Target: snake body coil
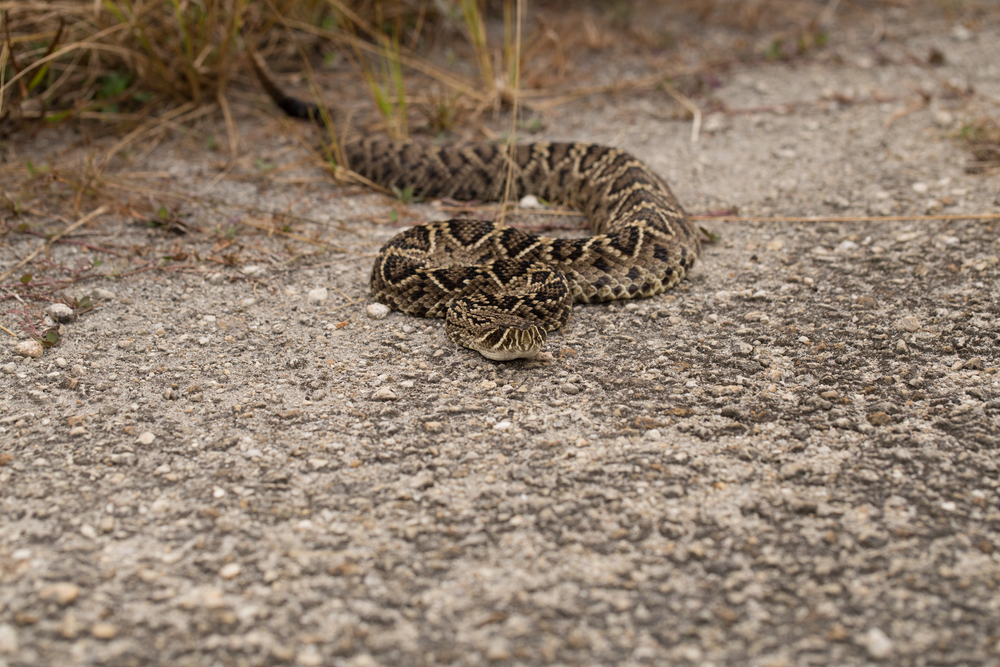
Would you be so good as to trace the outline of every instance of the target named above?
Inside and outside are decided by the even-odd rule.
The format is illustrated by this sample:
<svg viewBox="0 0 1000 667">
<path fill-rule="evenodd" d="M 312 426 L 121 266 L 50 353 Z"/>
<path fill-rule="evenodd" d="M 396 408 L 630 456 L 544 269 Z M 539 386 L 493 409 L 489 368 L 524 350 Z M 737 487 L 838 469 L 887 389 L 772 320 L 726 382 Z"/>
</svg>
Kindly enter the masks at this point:
<svg viewBox="0 0 1000 667">
<path fill-rule="evenodd" d="M 517 199 L 529 194 L 573 207 L 586 214 L 593 235 L 578 239 L 558 239 L 528 234 L 501 224 L 486 221 L 454 220 L 418 225 L 396 236 L 380 250 L 370 279 L 374 299 L 392 308 L 419 317 L 446 317 L 446 331 L 455 342 L 496 360 L 534 357 L 545 343 L 546 333 L 566 324 L 574 301 L 585 303 L 649 297 L 669 289 L 682 280 L 700 253 L 700 245 L 689 219 L 665 182 L 644 164 L 624 151 L 594 144 L 541 142 L 516 146 L 511 156 L 506 147 L 483 144 L 439 147 L 367 136 L 342 143 L 351 170 L 384 187 L 410 190 L 418 197 L 494 201 L 503 199 L 508 172 L 512 177 L 509 195 Z M 319 118 L 315 106 L 285 95 L 267 75 L 261 64 L 251 59 L 266 90 L 285 113 L 298 118 Z"/>
</svg>

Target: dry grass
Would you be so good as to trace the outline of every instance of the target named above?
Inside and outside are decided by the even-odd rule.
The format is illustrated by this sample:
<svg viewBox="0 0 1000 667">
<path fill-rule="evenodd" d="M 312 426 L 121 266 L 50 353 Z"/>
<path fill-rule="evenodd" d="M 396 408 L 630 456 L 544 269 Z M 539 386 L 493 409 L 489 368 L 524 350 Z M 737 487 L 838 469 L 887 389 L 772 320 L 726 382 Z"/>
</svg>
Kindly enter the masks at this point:
<svg viewBox="0 0 1000 667">
<path fill-rule="evenodd" d="M 970 173 L 985 173 L 1000 170 L 1000 123 L 994 118 L 985 114 L 962 126 L 961 136 L 967 143 L 974 159 L 966 165 L 966 171 Z"/>
<path fill-rule="evenodd" d="M 594 93 L 642 89 L 666 91 L 682 113 L 693 117 L 692 138 L 697 139 L 698 100 L 713 68 L 740 62 L 807 57 L 829 40 L 835 14 L 870 23 L 875 37 L 879 27 L 878 11 L 888 5 L 913 7 L 918 0 L 884 0 L 865 3 L 843 0 L 672 0 L 667 13 L 661 0 L 536 1 L 528 14 L 527 0 L 101 0 L 0 0 L 0 137 L 16 132 L 43 132 L 45 127 L 72 121 L 90 134 L 113 134 L 82 166 L 46 165 L 41 157 L 26 162 L 0 164 L 0 202 L 10 222 L 26 211 L 56 211 L 68 224 L 106 203 L 122 213 L 144 215 L 142 196 L 124 202 L 121 187 L 109 187 L 122 152 L 151 151 L 168 135 L 225 123 L 226 141 L 198 140 L 228 155 L 215 180 L 230 176 L 237 165 L 239 138 L 233 109 L 248 100 L 243 91 L 251 80 L 246 52 L 252 46 L 278 68 L 303 72 L 317 102 L 322 98 L 311 65 L 324 57 L 351 62 L 381 117 L 384 130 L 403 138 L 418 124 L 434 132 L 466 125 L 489 133 L 483 118 L 512 110 L 507 141 L 514 141 L 521 127 L 517 112 L 533 113 Z M 610 85 L 596 85 L 587 78 L 585 59 L 623 56 L 646 63 L 647 74 Z M 730 28 L 734 39 L 716 60 L 694 65 L 684 58 L 684 45 L 708 24 Z M 970 126 L 968 138 L 979 162 L 991 169 L 996 160 L 996 123 Z M 346 173 L 332 148 L 327 154 L 315 153 L 338 176 Z M 336 128 L 329 127 L 331 147 L 337 147 Z M 651 12 L 662 19 L 646 21 Z"/>
</svg>

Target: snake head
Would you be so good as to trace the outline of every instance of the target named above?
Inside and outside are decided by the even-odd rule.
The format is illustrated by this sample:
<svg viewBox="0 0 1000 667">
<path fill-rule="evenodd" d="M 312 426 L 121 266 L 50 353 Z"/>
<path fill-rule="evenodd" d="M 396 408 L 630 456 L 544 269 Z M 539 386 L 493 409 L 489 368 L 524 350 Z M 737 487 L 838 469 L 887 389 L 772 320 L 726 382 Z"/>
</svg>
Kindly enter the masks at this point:
<svg viewBox="0 0 1000 667">
<path fill-rule="evenodd" d="M 506 361 L 521 358 L 534 359 L 547 341 L 547 331 L 539 324 L 511 314 L 490 308 L 466 308 L 467 304 L 460 304 L 458 308 L 454 303 L 449 310 L 446 321 L 446 332 L 458 344 L 478 352 L 488 359 L 499 361 Z"/>
</svg>

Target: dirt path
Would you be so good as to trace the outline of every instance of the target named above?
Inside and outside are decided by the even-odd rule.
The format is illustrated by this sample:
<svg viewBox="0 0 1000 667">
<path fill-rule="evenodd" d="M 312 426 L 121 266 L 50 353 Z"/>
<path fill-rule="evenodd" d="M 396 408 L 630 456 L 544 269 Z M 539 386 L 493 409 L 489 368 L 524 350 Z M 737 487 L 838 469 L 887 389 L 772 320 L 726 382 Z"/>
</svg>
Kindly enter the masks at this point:
<svg viewBox="0 0 1000 667">
<path fill-rule="evenodd" d="M 1000 220 L 919 216 L 998 213 L 998 177 L 965 173 L 969 153 L 953 138 L 969 108 L 961 90 L 1000 99 L 1000 33 L 994 20 L 969 29 L 941 20 L 914 22 L 905 12 L 887 13 L 887 41 L 869 47 L 867 27 L 813 58 L 726 70 L 712 95 L 731 111 L 706 115 L 696 144 L 688 122 L 670 118 L 671 99 L 662 91 L 587 98 L 548 113 L 542 137 L 616 144 L 634 152 L 667 178 L 689 210 L 700 213 L 737 207 L 743 216 L 820 216 L 819 222 L 700 222 L 720 236 L 682 287 L 646 302 L 577 308 L 569 327 L 550 338 L 551 363 L 493 363 L 448 342 L 441 322 L 366 315 L 369 256 L 402 225 L 448 215 L 432 204 L 406 205 L 358 188 L 334 188 L 308 167 L 261 172 L 307 155 L 274 119 L 243 117 L 239 125 L 248 156 L 231 177 L 204 191 L 225 158 L 180 138 L 131 159 L 144 184 L 203 197 L 181 206 L 179 223 L 152 228 L 117 212 L 51 252 L 60 267 L 102 258 L 107 277 L 72 287 L 71 294 L 99 296 L 99 307 L 67 324 L 62 343 L 39 359 L 21 358 L 6 333 L 0 358 L 0 665 L 170 665 L 693 664 L 704 665 L 999 664 L 1000 526 L 997 450 L 1000 445 Z M 64 129 L 8 146 L 7 160 L 56 151 L 79 137 Z M 0 271 L 6 271 L 44 240 L 10 232 L 0 248 Z M 300 235 L 334 242 L 340 252 L 240 226 L 278 221 Z M 93 248 L 129 249 L 164 268 L 137 272 L 131 261 Z M 932 47 L 945 55 L 937 68 L 922 64 Z M 21 318 L 6 313 L 0 323 L 18 333 Z M 218 232 L 215 237 L 184 231 L 180 223 Z M 29 217 L 46 230 L 65 224 Z"/>
</svg>

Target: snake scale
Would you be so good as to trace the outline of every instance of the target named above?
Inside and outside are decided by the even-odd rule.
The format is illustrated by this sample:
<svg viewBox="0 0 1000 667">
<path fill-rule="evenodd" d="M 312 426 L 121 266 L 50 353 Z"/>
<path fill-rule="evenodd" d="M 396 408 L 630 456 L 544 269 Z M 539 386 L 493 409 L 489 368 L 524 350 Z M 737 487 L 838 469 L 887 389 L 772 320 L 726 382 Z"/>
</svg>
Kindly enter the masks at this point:
<svg viewBox="0 0 1000 667">
<path fill-rule="evenodd" d="M 377 254 L 370 281 L 374 299 L 394 310 L 421 317 L 444 317 L 450 339 L 495 361 L 535 357 L 546 342 L 547 333 L 566 324 L 574 304 L 649 297 L 667 290 L 682 280 L 700 254 L 700 244 L 689 218 L 663 179 L 640 161 L 620 149 L 585 143 L 533 143 L 508 147 L 489 144 L 435 146 L 362 134 L 341 143 L 350 168 L 381 187 L 411 190 L 416 197 L 464 200 L 499 201 L 505 197 L 508 174 L 512 176 L 508 195 L 518 199 L 529 194 L 578 209 L 589 219 L 592 236 L 576 239 L 561 239 L 532 235 L 499 223 L 464 219 L 422 224 L 406 230 L 389 241 Z M 288 116 L 317 120 L 320 116 L 316 106 L 286 95 L 271 79 L 262 61 L 253 53 L 250 61 L 269 96 Z"/>
</svg>

